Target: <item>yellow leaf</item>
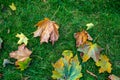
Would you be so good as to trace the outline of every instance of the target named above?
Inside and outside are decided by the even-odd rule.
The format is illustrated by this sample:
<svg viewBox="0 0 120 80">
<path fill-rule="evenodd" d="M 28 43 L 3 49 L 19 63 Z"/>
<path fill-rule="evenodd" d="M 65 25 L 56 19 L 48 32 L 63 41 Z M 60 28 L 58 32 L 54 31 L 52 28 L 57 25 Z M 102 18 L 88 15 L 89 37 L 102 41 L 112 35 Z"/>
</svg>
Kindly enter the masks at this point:
<svg viewBox="0 0 120 80">
<path fill-rule="evenodd" d="M 26 46 L 28 42 L 28 38 L 22 33 L 20 34 L 18 34 L 15 36 L 21 39 L 18 41 L 18 44 L 20 44 L 24 43 Z"/>
<path fill-rule="evenodd" d="M 86 23 L 87 29 L 85 30 L 88 30 L 94 27 L 94 24 L 92 23 L 88 23 L 87 25 Z"/>
<path fill-rule="evenodd" d="M 112 66 L 110 62 L 109 61 L 108 57 L 106 55 L 102 55 L 101 54 L 100 59 L 97 63 L 96 61 L 96 65 L 102 67 L 99 69 L 99 73 L 102 73 L 106 71 L 109 73 L 111 73 L 112 68 L 110 67 Z"/>
<path fill-rule="evenodd" d="M 14 3 L 13 3 L 10 5 L 8 6 L 12 9 L 11 10 L 15 11 L 16 9 L 16 7 Z"/>
<path fill-rule="evenodd" d="M 72 51 L 68 50 L 66 50 L 62 53 L 63 57 L 58 60 L 54 65 L 53 63 L 54 70 L 51 72 L 53 73 L 52 78 L 58 80 L 64 80 L 65 78 L 69 80 L 80 80 L 78 79 L 82 77 L 82 73 L 81 72 L 82 68 L 79 62 L 78 57 L 77 55 L 73 57 L 73 55 Z"/>
</svg>

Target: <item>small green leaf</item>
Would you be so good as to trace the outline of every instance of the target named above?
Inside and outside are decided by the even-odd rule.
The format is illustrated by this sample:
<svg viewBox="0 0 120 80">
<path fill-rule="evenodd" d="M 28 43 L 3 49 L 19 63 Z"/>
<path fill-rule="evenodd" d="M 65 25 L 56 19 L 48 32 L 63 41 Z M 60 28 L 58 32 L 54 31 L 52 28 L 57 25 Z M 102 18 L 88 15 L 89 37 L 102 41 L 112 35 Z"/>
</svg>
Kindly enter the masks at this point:
<svg viewBox="0 0 120 80">
<path fill-rule="evenodd" d="M 30 62 L 32 59 L 28 57 L 25 61 L 18 61 L 17 65 L 18 63 L 18 69 L 20 69 L 22 71 L 28 67 Z"/>
</svg>

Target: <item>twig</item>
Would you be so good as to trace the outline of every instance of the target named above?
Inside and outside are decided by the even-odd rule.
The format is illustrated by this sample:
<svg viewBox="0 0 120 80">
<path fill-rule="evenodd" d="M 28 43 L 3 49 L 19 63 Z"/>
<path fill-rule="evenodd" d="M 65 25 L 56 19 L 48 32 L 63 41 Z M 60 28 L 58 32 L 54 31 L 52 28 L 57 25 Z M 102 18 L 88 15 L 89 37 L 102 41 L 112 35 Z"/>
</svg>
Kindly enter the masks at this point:
<svg viewBox="0 0 120 80">
<path fill-rule="evenodd" d="M 98 78 L 97 77 L 94 73 L 93 73 L 87 70 L 85 71 L 94 77 Z"/>
</svg>

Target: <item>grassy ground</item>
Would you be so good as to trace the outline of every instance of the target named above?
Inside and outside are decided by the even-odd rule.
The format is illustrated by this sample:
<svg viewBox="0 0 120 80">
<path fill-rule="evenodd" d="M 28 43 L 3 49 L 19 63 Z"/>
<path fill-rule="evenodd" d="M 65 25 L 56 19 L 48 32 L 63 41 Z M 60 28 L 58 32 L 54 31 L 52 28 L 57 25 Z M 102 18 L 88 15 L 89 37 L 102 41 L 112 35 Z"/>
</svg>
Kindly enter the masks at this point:
<svg viewBox="0 0 120 80">
<path fill-rule="evenodd" d="M 96 40 L 94 42 L 98 43 L 100 46 L 104 48 L 104 50 L 102 53 L 107 55 L 110 59 L 113 68 L 112 73 L 118 76 L 120 76 L 120 42 L 120 22 L 119 5 L 118 1 L 100 0 L 71 0 L 67 1 L 55 0 L 51 1 L 49 0 L 45 2 L 44 1 L 34 0 L 10 0 L 6 1 L 2 0 L 0 2 L 0 36 L 4 41 L 4 45 L 1 51 L 0 52 L 0 71 L 3 75 L 4 76 L 0 79 L 3 80 L 25 80 L 25 78 L 29 78 L 29 80 L 51 80 L 51 77 L 53 68 L 51 64 L 52 63 L 57 61 L 61 56 L 62 51 L 67 49 L 72 50 L 75 54 L 79 55 L 79 51 L 78 53 L 75 46 L 75 40 L 73 36 L 75 32 L 79 31 L 85 28 L 85 25 L 90 22 L 94 23 L 95 27 L 89 31 L 90 35 Z M 18 45 L 17 44 L 18 38 L 15 37 L 16 34 L 21 32 L 25 34 L 29 39 L 29 42 L 27 47 L 33 52 L 31 56 L 32 60 L 32 61 L 29 68 L 22 72 L 12 65 L 9 65 L 3 69 L 2 64 L 4 58 L 9 58 L 9 53 L 17 49 Z M 47 43 L 40 45 L 39 40 L 39 38 L 33 38 L 33 34 L 32 34 L 36 29 L 34 26 L 38 21 L 43 19 L 47 17 L 55 21 L 59 24 L 60 28 L 59 30 L 60 34 L 60 38 L 59 39 L 55 44 L 56 45 L 52 46 L 51 43 L 45 44 Z M 80 79 L 83 80 L 90 80 L 89 77 L 92 80 L 95 80 L 95 78 L 86 73 L 86 69 L 93 72 L 94 73 L 98 76 L 98 80 L 107 80 L 107 78 L 109 74 L 107 73 L 100 74 L 98 73 L 98 69 L 94 64 L 93 60 L 90 59 L 89 61 L 83 64 L 82 63 L 83 70 L 82 68 L 83 78 Z M 15 12 L 11 11 L 8 5 L 12 3 L 13 1 L 18 9 Z M 10 32 L 8 35 L 8 30 L 10 30 Z M 79 56 L 80 61 L 81 63 L 81 59 Z"/>
</svg>

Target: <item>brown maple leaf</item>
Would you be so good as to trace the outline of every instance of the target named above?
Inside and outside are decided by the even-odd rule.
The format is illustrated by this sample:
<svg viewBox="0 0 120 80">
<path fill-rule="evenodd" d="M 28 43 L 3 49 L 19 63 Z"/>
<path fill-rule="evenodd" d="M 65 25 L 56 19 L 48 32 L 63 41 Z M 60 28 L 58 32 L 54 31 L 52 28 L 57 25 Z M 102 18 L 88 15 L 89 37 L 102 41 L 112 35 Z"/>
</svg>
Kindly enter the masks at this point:
<svg viewBox="0 0 120 80">
<path fill-rule="evenodd" d="M 92 40 L 92 38 L 84 29 L 82 32 L 78 32 L 74 34 L 74 36 L 76 40 L 76 47 L 78 47 L 86 43 L 88 39 L 89 40 Z"/>
<path fill-rule="evenodd" d="M 25 60 L 31 55 L 32 51 L 30 51 L 27 47 L 26 49 L 25 44 L 23 44 L 19 46 L 18 49 L 18 50 L 11 52 L 10 55 L 11 58 L 17 59 L 17 61 L 24 61 Z"/>
<path fill-rule="evenodd" d="M 38 28 L 34 33 L 34 37 L 36 37 L 40 36 L 40 43 L 42 44 L 44 42 L 48 43 L 48 39 L 49 40 L 53 43 L 52 44 L 54 44 L 54 42 L 58 40 L 59 36 L 59 34 L 58 30 L 59 26 L 53 21 L 51 21 L 47 18 L 46 18 L 43 20 L 38 22 L 35 26 L 39 27 Z"/>
</svg>

